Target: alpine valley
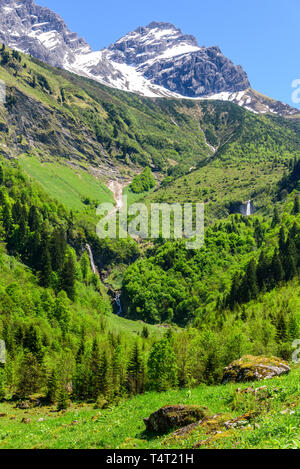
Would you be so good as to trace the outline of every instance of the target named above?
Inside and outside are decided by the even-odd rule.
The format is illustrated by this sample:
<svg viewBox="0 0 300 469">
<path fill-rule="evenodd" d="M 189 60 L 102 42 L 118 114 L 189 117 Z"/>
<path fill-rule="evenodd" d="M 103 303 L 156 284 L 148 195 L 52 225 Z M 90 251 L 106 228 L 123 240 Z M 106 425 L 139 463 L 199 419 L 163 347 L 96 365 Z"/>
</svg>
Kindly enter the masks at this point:
<svg viewBox="0 0 300 469">
<path fill-rule="evenodd" d="M 101 51 L 93 51 L 87 42 L 73 33 L 56 13 L 29 0 L 0 0 L 0 123 L 0 448 L 148 449 L 251 448 L 267 449 L 299 448 L 299 373 L 297 341 L 300 337 L 300 183 L 300 111 L 253 90 L 245 71 L 223 55 L 218 46 L 205 47 L 170 23 L 154 22 L 136 29 Z M 178 203 L 205 203 L 205 239 L 202 249 L 186 249 L 186 239 L 99 238 L 95 231 L 100 218 L 95 211 L 100 203 L 115 204 L 114 214 L 122 205 L 122 194 L 127 196 L 128 203 Z"/>
</svg>

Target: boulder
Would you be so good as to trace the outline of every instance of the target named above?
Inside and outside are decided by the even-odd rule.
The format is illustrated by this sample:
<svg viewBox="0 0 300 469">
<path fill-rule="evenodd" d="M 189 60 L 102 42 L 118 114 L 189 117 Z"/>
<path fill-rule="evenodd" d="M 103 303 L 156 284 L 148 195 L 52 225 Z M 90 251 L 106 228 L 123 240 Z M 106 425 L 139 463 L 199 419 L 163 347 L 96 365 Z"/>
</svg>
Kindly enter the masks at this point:
<svg viewBox="0 0 300 469">
<path fill-rule="evenodd" d="M 30 406 L 29 402 L 22 401 L 22 402 L 17 403 L 15 407 L 22 410 L 29 409 L 30 409 L 31 406 Z"/>
<path fill-rule="evenodd" d="M 147 431 L 153 433 L 165 433 L 175 428 L 184 427 L 197 422 L 203 419 L 207 414 L 207 408 L 196 406 L 172 405 L 174 406 L 166 406 L 151 414 L 149 418 L 144 419 Z"/>
<path fill-rule="evenodd" d="M 275 357 L 255 356 L 247 355 L 235 361 L 225 368 L 224 371 L 222 383 L 225 384 L 229 382 L 244 382 L 268 379 L 291 372 L 287 362 L 279 358 Z"/>
</svg>

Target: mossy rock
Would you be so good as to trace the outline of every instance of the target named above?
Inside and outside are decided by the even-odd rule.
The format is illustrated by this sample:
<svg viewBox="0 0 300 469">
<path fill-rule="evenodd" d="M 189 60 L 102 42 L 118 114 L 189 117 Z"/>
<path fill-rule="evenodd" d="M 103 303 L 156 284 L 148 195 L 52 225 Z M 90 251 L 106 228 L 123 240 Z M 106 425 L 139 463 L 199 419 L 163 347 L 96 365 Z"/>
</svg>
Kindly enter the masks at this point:
<svg viewBox="0 0 300 469">
<path fill-rule="evenodd" d="M 176 428 L 180 428 L 192 424 L 201 420 L 207 416 L 207 408 L 198 406 L 193 406 L 175 405 L 173 406 L 166 406 L 151 414 L 149 418 L 144 419 L 147 431 L 153 433 L 166 433 L 171 430 Z"/>
<path fill-rule="evenodd" d="M 229 382 L 244 382 L 268 379 L 291 372 L 287 362 L 277 357 L 255 356 L 247 355 L 235 361 L 225 368 L 222 383 L 225 384 Z"/>
</svg>

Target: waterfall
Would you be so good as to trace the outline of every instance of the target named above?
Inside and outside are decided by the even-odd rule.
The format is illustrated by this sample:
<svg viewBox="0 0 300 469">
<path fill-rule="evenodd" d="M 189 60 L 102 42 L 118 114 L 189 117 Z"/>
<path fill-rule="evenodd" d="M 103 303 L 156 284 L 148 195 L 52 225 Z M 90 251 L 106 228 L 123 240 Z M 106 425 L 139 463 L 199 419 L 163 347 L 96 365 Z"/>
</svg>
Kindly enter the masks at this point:
<svg viewBox="0 0 300 469">
<path fill-rule="evenodd" d="M 91 269 L 92 269 L 93 274 L 97 274 L 98 272 L 96 266 L 94 262 L 93 254 L 91 248 L 89 244 L 86 244 L 86 248 L 89 256 Z"/>
<path fill-rule="evenodd" d="M 121 301 L 121 294 L 118 294 L 115 301 L 116 305 L 118 309 L 116 315 L 117 313 L 117 316 L 121 317 L 123 313 L 123 311 Z"/>
<path fill-rule="evenodd" d="M 246 216 L 250 216 L 251 214 L 251 201 L 250 199 L 247 203 L 246 212 Z"/>
</svg>

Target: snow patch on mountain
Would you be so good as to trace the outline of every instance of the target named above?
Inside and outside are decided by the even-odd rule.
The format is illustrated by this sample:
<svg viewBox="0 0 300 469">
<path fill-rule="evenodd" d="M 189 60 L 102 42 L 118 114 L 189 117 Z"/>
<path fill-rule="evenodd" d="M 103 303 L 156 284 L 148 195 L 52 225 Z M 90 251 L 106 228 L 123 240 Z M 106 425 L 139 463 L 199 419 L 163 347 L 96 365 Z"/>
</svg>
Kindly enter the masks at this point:
<svg viewBox="0 0 300 469">
<path fill-rule="evenodd" d="M 213 99 L 234 102 L 254 112 L 263 113 L 271 112 L 290 116 L 299 113 L 299 111 L 281 103 L 262 96 L 252 90 L 247 75 L 241 66 L 234 64 L 223 55 L 219 47 L 200 47 L 195 37 L 183 34 L 180 29 L 169 23 L 152 22 L 147 27 L 140 27 L 121 38 L 107 48 L 94 52 L 87 42 L 68 29 L 62 18 L 48 8 L 35 5 L 33 0 L 0 0 L 0 43 L 29 54 L 53 66 L 60 67 L 77 74 L 88 77 L 108 86 L 150 97 L 170 97 L 190 99 Z"/>
</svg>

